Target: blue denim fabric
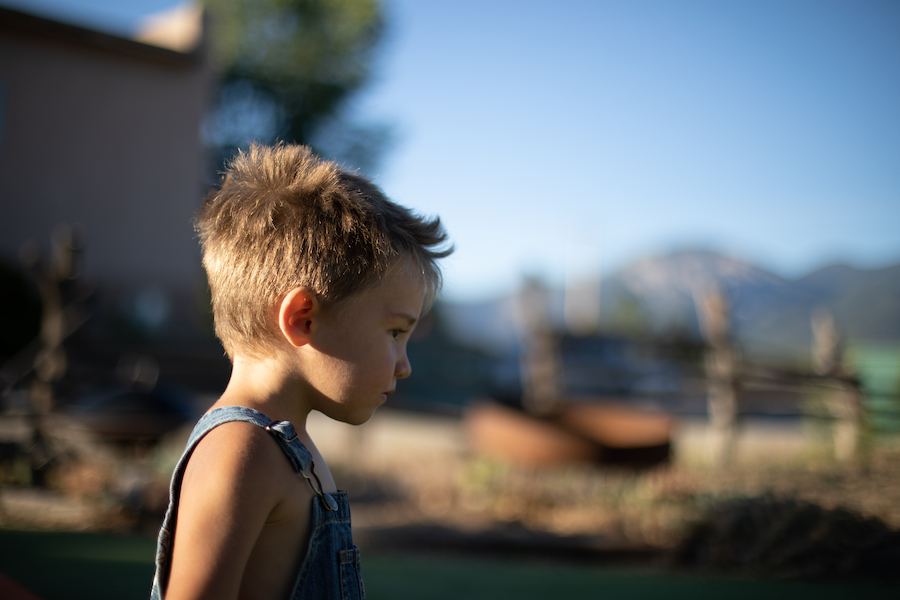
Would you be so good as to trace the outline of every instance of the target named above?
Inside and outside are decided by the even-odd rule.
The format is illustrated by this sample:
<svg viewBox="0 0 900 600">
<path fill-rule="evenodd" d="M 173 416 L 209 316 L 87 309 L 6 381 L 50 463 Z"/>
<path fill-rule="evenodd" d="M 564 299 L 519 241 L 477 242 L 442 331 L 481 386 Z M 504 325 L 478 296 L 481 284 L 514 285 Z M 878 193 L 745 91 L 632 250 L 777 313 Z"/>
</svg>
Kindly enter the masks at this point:
<svg viewBox="0 0 900 600">
<path fill-rule="evenodd" d="M 313 485 L 318 496 L 313 499 L 310 541 L 289 600 L 365 600 L 364 586 L 360 573 L 359 549 L 352 542 L 349 501 L 346 491 L 340 491 L 334 494 L 322 493 Z M 252 423 L 269 431 L 287 456 L 295 470 L 302 475 L 312 461 L 310 453 L 297 438 L 295 428 L 287 421 L 274 422 L 261 412 L 246 407 L 229 406 L 216 409 L 203 416 L 193 430 L 184 453 L 176 466 L 171 482 L 169 506 L 159 534 L 156 558 L 156 572 L 151 593 L 150 600 L 161 600 L 168 581 L 178 505 L 183 475 L 191 454 L 199 441 L 210 431 L 223 423 L 241 421 Z"/>
</svg>

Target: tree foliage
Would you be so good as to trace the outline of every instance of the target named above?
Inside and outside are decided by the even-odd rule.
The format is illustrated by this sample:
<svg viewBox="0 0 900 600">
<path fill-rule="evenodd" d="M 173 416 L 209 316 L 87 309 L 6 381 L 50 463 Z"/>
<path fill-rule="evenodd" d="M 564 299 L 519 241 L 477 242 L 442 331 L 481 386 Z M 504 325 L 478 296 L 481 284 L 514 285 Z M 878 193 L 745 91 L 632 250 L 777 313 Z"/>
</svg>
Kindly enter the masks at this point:
<svg viewBox="0 0 900 600">
<path fill-rule="evenodd" d="M 375 160 L 386 138 L 387 129 L 351 123 L 345 115 L 349 99 L 369 81 L 374 53 L 383 33 L 383 17 L 379 0 L 205 0 L 212 22 L 211 53 L 219 77 L 215 101 L 206 129 L 207 137 L 217 155 L 217 165 L 236 148 L 245 146 L 254 140 L 269 143 L 283 141 L 309 144 L 324 155 L 337 158 L 354 167 L 367 167 Z"/>
</svg>

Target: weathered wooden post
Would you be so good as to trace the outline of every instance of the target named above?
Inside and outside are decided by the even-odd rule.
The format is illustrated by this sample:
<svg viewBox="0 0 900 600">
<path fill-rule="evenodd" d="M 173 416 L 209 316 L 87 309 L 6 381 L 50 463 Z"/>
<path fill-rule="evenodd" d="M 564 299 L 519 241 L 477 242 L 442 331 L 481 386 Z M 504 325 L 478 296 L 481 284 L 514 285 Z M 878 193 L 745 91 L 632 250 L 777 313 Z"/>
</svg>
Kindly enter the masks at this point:
<svg viewBox="0 0 900 600">
<path fill-rule="evenodd" d="M 523 407 L 527 412 L 537 415 L 548 415 L 553 413 L 559 405 L 561 392 L 558 336 L 552 325 L 546 287 L 539 280 L 533 279 L 528 281 L 519 296 L 519 326 L 523 348 L 521 356 L 522 385 L 523 391 L 522 401 Z"/>
<path fill-rule="evenodd" d="M 859 383 L 851 369 L 846 365 L 844 353 L 844 343 L 831 312 L 824 308 L 817 308 L 812 315 L 813 349 L 813 368 L 816 374 L 822 377 L 824 401 L 825 407 L 833 419 L 832 429 L 835 457 L 843 463 L 857 458 L 859 454 L 863 412 L 862 407 L 862 393 Z"/>
<path fill-rule="evenodd" d="M 67 368 L 67 359 L 63 341 L 79 323 L 73 323 L 66 310 L 71 300 L 73 284 L 80 271 L 81 236 L 78 229 L 62 223 L 53 230 L 50 260 L 43 259 L 38 244 L 27 244 L 22 250 L 22 260 L 35 274 L 38 282 L 42 303 L 41 329 L 39 334 L 40 348 L 34 358 L 33 365 L 34 376 L 30 381 L 29 396 L 31 406 L 32 438 L 29 452 L 32 465 L 32 483 L 42 486 L 45 469 L 52 456 L 43 432 L 45 417 L 52 412 L 55 404 L 55 387 L 64 376 Z"/>
<path fill-rule="evenodd" d="M 78 230 L 68 225 L 59 225 L 53 231 L 50 261 L 44 260 L 37 245 L 22 249 L 23 259 L 36 275 L 43 304 L 40 333 L 41 347 L 34 359 L 35 376 L 30 391 L 32 407 L 37 415 L 47 414 L 52 410 L 54 402 L 53 385 L 64 377 L 67 367 L 67 357 L 62 344 L 73 324 L 67 322 L 66 305 L 72 300 L 69 288 L 80 271 L 79 256 L 81 242 Z"/>
<path fill-rule="evenodd" d="M 736 444 L 739 410 L 738 384 L 740 359 L 739 353 L 732 342 L 730 330 L 730 308 L 726 299 L 720 289 L 717 287 L 695 295 L 701 330 L 707 345 L 705 357 L 705 367 L 707 383 L 707 405 L 709 420 L 709 447 L 711 463 L 719 468 L 733 461 Z"/>
</svg>

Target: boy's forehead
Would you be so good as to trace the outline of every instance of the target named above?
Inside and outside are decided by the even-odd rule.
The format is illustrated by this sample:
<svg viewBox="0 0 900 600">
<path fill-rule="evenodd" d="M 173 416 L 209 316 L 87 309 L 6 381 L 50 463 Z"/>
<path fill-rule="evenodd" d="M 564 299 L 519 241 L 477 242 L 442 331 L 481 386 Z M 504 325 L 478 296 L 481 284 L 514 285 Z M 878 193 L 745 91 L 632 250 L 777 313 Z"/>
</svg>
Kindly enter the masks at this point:
<svg viewBox="0 0 900 600">
<path fill-rule="evenodd" d="M 354 311 L 362 309 L 376 309 L 381 312 L 410 315 L 414 318 L 418 317 L 424 301 L 425 288 L 424 277 L 408 268 L 396 268 L 389 270 L 385 276 L 369 285 L 358 291 L 344 303 L 344 309 Z"/>
<path fill-rule="evenodd" d="M 414 312 L 413 316 L 417 317 L 421 309 L 424 296 L 424 278 L 407 268 L 392 270 L 374 286 L 368 290 L 371 298 L 378 298 L 384 309 L 390 312 L 402 312 L 409 313 Z"/>
<path fill-rule="evenodd" d="M 386 298 L 397 301 L 401 301 L 413 300 L 424 295 L 424 278 L 420 275 L 408 269 L 400 269 L 389 274 L 379 282 L 378 286 Z"/>
</svg>

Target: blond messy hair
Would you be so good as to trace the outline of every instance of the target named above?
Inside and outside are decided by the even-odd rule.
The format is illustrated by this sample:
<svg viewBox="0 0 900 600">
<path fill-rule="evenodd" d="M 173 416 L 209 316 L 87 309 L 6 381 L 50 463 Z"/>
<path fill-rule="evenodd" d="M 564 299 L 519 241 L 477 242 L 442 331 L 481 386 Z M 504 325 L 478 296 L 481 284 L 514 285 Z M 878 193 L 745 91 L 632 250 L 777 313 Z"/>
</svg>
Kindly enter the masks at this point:
<svg viewBox="0 0 900 600">
<path fill-rule="evenodd" d="M 407 258 L 416 269 L 425 285 L 427 305 L 433 301 L 441 286 L 441 273 L 435 261 L 452 253 L 452 248 L 442 247 L 448 239 L 438 218 L 427 220 L 388 200 L 379 188 L 365 178 L 319 158 L 306 146 L 282 144 L 272 147 L 253 144 L 248 150 L 237 153 L 227 166 L 222 186 L 207 197 L 195 220 L 211 292 L 216 334 L 232 360 L 237 351 L 256 356 L 267 356 L 278 336 L 275 307 L 289 290 L 305 286 L 316 295 L 324 311 L 372 285 Z"/>
</svg>

